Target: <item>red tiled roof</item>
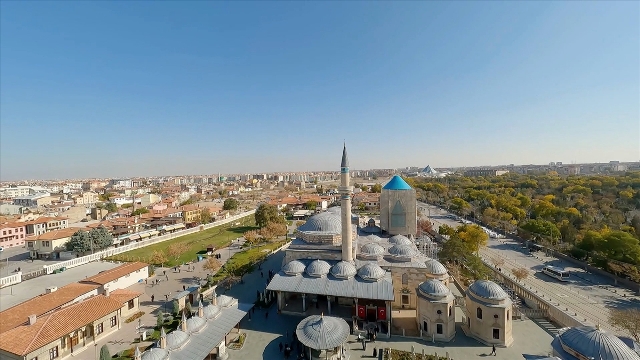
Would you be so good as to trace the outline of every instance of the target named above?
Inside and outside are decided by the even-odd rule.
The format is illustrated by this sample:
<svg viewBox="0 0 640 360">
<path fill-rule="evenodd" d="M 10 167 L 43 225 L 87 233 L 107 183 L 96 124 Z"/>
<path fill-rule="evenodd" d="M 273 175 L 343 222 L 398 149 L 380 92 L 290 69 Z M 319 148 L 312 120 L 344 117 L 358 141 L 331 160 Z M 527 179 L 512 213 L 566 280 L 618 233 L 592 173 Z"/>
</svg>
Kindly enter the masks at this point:
<svg viewBox="0 0 640 360">
<path fill-rule="evenodd" d="M 148 266 L 148 264 L 140 262 L 134 262 L 130 263 L 127 263 L 120 266 L 119 267 L 104 271 L 96 275 L 87 278 L 80 281 L 83 283 L 93 283 L 103 285 L 120 278 L 126 275 Z"/>
</svg>

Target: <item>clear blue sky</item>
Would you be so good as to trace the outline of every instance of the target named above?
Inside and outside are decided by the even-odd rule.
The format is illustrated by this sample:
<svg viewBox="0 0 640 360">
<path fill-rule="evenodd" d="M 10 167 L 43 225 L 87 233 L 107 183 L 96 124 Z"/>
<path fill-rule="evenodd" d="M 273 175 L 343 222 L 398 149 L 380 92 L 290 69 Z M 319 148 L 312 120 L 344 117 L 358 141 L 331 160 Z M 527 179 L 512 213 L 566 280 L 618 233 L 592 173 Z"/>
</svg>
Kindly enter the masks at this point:
<svg viewBox="0 0 640 360">
<path fill-rule="evenodd" d="M 214 2 L 1 1 L 0 6 L 0 179 L 103 177 L 320 170 L 338 170 L 343 139 L 347 141 L 352 169 L 416 166 L 470 166 L 551 162 L 636 161 L 640 158 L 640 6 L 638 2 L 537 1 L 533 2 Z"/>
</svg>

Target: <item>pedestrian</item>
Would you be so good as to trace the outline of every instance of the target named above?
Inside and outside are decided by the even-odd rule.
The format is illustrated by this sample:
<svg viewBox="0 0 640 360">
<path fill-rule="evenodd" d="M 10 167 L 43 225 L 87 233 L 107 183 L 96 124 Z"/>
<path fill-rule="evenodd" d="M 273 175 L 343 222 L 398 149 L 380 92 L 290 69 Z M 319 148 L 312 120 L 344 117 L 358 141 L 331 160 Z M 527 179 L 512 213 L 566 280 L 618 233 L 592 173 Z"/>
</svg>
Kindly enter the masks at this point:
<svg viewBox="0 0 640 360">
<path fill-rule="evenodd" d="M 187 290 L 186 289 L 186 287 L 184 284 L 183 286 L 183 291 Z"/>
<path fill-rule="evenodd" d="M 262 275 L 264 275 L 262 271 L 261 272 L 261 278 L 265 277 Z"/>
<path fill-rule="evenodd" d="M 281 341 L 279 344 L 279 349 L 281 353 L 283 350 L 283 345 Z"/>
<path fill-rule="evenodd" d="M 168 300 L 168 296 L 170 295 L 165 294 L 165 298 L 167 302 Z"/>
<path fill-rule="evenodd" d="M 154 296 L 152 293 L 151 298 L 151 302 L 154 302 Z"/>
<path fill-rule="evenodd" d="M 169 278 L 168 280 L 168 275 L 166 275 L 166 279 L 168 282 Z"/>
<path fill-rule="evenodd" d="M 164 269 L 163 274 L 166 275 L 166 270 L 165 271 Z"/>
<path fill-rule="evenodd" d="M 377 356 L 377 348 L 374 348 L 373 351 L 373 357 L 376 358 Z"/>
<path fill-rule="evenodd" d="M 145 279 L 145 284 L 148 284 L 148 279 Z"/>
<path fill-rule="evenodd" d="M 488 355 L 492 355 L 496 356 L 496 349 L 495 345 L 496 344 L 492 345 L 492 352 Z"/>
</svg>

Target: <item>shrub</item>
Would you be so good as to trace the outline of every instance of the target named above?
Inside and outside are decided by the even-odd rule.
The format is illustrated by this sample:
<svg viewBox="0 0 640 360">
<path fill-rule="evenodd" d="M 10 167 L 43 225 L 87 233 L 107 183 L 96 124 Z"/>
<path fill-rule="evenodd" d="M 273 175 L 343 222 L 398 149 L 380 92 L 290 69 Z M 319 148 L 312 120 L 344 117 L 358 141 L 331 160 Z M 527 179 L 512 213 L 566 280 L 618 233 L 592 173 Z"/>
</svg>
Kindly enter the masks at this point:
<svg viewBox="0 0 640 360">
<path fill-rule="evenodd" d="M 134 314 L 125 321 L 125 323 L 130 323 L 136 320 L 141 317 L 146 313 L 142 311 L 140 311 Z"/>
</svg>

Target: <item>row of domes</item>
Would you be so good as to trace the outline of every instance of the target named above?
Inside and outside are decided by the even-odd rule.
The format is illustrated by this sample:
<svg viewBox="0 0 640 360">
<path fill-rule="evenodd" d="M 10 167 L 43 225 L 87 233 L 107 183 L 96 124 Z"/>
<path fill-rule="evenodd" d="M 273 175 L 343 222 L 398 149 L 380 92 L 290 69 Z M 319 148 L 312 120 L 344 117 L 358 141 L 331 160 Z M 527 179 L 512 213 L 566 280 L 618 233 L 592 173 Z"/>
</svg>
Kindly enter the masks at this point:
<svg viewBox="0 0 640 360">
<path fill-rule="evenodd" d="M 377 281 L 385 276 L 386 271 L 376 264 L 372 263 L 368 263 L 358 269 L 350 262 L 341 261 L 332 266 L 327 261 L 321 260 L 314 260 L 309 265 L 305 265 L 301 260 L 293 260 L 283 266 L 282 270 L 286 275 L 294 276 L 302 274 L 303 272 L 312 277 L 322 277 L 330 274 L 339 279 L 349 279 L 357 275 L 363 279 L 369 281 Z"/>
</svg>

